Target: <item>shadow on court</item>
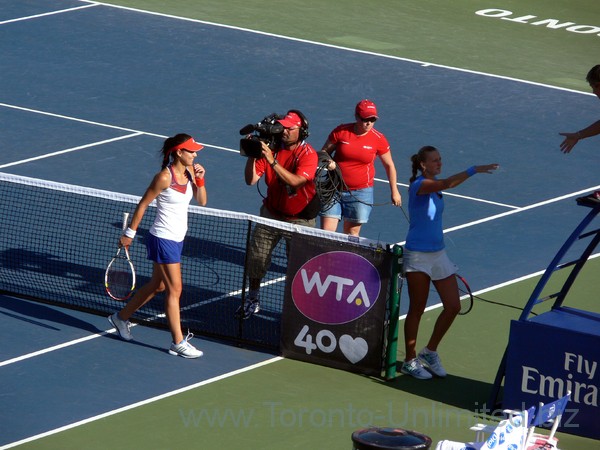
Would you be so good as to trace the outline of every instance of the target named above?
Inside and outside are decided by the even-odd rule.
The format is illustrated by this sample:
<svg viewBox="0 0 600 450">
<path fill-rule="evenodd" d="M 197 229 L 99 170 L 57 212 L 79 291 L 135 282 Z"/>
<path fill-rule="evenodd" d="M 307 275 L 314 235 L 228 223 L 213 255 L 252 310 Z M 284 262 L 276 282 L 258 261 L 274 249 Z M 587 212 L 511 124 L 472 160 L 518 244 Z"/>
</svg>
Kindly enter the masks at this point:
<svg viewBox="0 0 600 450">
<path fill-rule="evenodd" d="M 62 325 L 83 330 L 92 333 L 104 332 L 91 323 L 80 319 L 64 310 L 62 311 L 45 304 L 30 302 L 26 302 L 21 299 L 9 297 L 3 297 L 0 313 L 4 314 L 11 317 L 34 325 L 53 330 L 60 331 L 60 328 L 49 325 L 49 323 Z M 10 309 L 14 314 L 4 311 Z"/>
<path fill-rule="evenodd" d="M 84 314 L 74 310 L 72 315 L 68 309 L 57 309 L 56 306 L 42 304 L 34 301 L 25 301 L 11 297 L 2 297 L 2 302 L 0 305 L 0 313 L 13 319 L 44 329 L 58 332 L 62 330 L 62 326 L 85 331 L 91 334 L 104 334 L 102 337 L 113 340 L 121 340 L 115 333 L 106 333 L 106 330 L 113 328 L 108 321 L 100 316 L 93 321 L 102 324 L 102 320 L 106 320 L 106 328 L 100 328 L 93 323 L 81 319 L 75 316 Z M 129 342 L 123 342 L 124 345 L 134 345 L 158 351 L 164 353 L 168 350 L 163 346 L 152 345 L 144 342 L 136 341 L 135 339 Z M 92 317 L 86 314 L 85 316 Z"/>
<path fill-rule="evenodd" d="M 375 380 L 379 383 L 384 384 L 388 387 L 427 399 L 470 411 L 477 411 L 483 408 L 492 388 L 493 384 L 450 374 L 445 379 L 437 378 L 424 381 L 400 374 L 400 369 L 402 362 L 398 362 L 397 367 L 398 377 L 388 383 L 382 380 Z"/>
</svg>

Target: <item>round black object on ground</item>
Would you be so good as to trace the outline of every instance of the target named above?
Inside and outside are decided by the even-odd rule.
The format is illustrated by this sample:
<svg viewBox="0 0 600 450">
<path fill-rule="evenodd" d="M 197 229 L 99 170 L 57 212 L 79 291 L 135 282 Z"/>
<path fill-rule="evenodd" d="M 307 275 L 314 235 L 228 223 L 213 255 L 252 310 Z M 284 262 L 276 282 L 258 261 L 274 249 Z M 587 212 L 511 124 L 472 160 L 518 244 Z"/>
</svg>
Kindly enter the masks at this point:
<svg viewBox="0 0 600 450">
<path fill-rule="evenodd" d="M 398 428 L 382 428 L 373 427 L 355 431 L 352 435 L 353 447 L 354 450 L 428 450 L 432 442 L 431 438 L 423 434 Z"/>
</svg>

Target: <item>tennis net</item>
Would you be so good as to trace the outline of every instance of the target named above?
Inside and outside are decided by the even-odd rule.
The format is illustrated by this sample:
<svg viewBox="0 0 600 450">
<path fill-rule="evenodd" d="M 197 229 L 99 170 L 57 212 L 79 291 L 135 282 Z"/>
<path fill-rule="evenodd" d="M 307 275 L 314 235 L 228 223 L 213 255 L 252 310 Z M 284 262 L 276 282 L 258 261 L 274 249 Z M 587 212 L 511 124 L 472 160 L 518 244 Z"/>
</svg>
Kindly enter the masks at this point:
<svg viewBox="0 0 600 450">
<path fill-rule="evenodd" d="M 111 299 L 104 290 L 104 272 L 107 264 L 114 255 L 121 232 L 122 213 L 132 213 L 140 197 L 8 174 L 0 173 L 0 230 L 0 289 L 3 293 L 105 315 L 120 309 L 124 304 Z M 245 283 L 246 250 L 253 228 L 259 223 L 297 233 L 343 242 L 347 245 L 374 246 L 373 242 L 363 238 L 348 244 L 349 237 L 270 220 L 247 214 L 195 206 L 189 206 L 189 228 L 184 244 L 182 260 L 183 291 L 181 299 L 181 318 L 183 327 L 199 334 L 277 349 L 279 345 L 281 317 L 284 294 L 287 259 L 284 239 L 279 243 L 273 253 L 270 267 L 261 287 L 261 312 L 258 318 L 244 321 L 235 319 L 235 312 L 241 304 Z M 144 239 L 154 219 L 153 203 L 145 215 L 130 253 L 136 269 L 138 287 L 148 281 L 153 266 L 146 258 Z M 167 327 L 162 298 L 160 294 L 136 313 L 132 321 Z"/>
</svg>

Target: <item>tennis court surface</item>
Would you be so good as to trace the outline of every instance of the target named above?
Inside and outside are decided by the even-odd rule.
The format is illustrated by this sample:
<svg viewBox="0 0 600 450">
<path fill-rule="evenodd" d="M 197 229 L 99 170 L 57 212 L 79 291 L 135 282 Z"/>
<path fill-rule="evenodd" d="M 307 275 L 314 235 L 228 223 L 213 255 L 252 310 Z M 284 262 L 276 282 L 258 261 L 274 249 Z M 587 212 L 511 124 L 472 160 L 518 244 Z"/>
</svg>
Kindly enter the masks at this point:
<svg viewBox="0 0 600 450">
<path fill-rule="evenodd" d="M 582 79 L 597 57 L 598 34 L 578 32 L 476 14 L 491 6 L 462 0 L 445 6 L 432 1 L 399 5 L 387 0 L 370 6 L 354 0 L 322 6 L 321 2 L 192 2 L 124 1 L 117 5 L 85 1 L 37 1 L 0 1 L 0 47 L 2 55 L 0 172 L 53 185 L 43 197 L 36 191 L 21 193 L 22 184 L 2 186 L 0 208 L 16 216 L 2 219 L 4 236 L 22 235 L 34 251 L 7 238 L 0 256 L 4 291 L 19 285 L 25 297 L 44 297 L 46 304 L 7 294 L 0 297 L 2 406 L 0 416 L 0 448 L 318 448 L 351 449 L 351 431 L 371 425 L 413 429 L 438 439 L 473 439 L 469 428 L 482 412 L 507 340 L 510 320 L 517 318 L 538 277 L 585 212 L 574 199 L 599 188 L 597 140 L 581 141 L 571 155 L 560 154 L 558 132 L 578 130 L 597 119 L 600 106 Z M 372 97 L 381 112 L 377 126 L 390 140 L 403 196 L 410 173 L 409 156 L 425 144 L 438 146 L 444 159 L 444 176 L 477 164 L 500 162 L 498 174 L 478 176 L 446 196 L 445 228 L 448 252 L 479 297 L 472 312 L 457 321 L 440 350 L 450 377 L 426 383 L 400 376 L 390 382 L 281 358 L 271 345 L 239 346 L 215 335 L 238 331 L 232 310 L 219 296 L 243 265 L 243 248 L 235 242 L 244 230 L 228 225 L 237 215 L 258 214 L 261 194 L 243 183 L 244 158 L 238 153 L 239 129 L 270 114 L 298 107 L 310 118 L 310 143 L 319 148 L 335 125 L 351 120 L 356 101 Z M 185 254 L 190 298 L 183 306 L 199 310 L 196 319 L 210 332 L 193 340 L 206 354 L 200 361 L 189 361 L 167 355 L 168 332 L 152 323 L 161 321 L 159 301 L 134 329 L 135 343 L 117 340 L 104 316 L 85 312 L 87 301 L 109 310 L 113 305 L 103 293 L 102 268 L 113 254 L 122 204 L 133 205 L 161 164 L 157 154 L 164 137 L 188 131 L 206 146 L 197 159 L 206 167 L 209 207 L 223 216 L 196 224 L 212 244 L 204 255 Z M 383 168 L 377 165 L 376 203 L 364 237 L 383 243 L 403 242 L 408 226 L 402 211 L 391 206 Z M 600 27 L 600 10 L 593 1 L 557 2 L 551 6 L 529 1 L 496 6 L 516 17 L 528 15 Z M 570 295 L 572 305 L 597 312 L 598 260 L 594 254 Z M 99 204 L 81 206 L 55 184 L 103 192 Z M 561 449 L 595 448 L 597 441 L 560 433 Z M 265 318 L 254 335 L 277 340 L 277 322 Z M 434 295 L 421 334 L 427 336 L 437 315 Z M 144 266 L 143 243 L 136 242 L 134 258 Z M 58 306 L 68 296 L 85 311 Z M 47 286 L 25 275 L 42 274 Z M 284 252 L 274 263 L 284 272 Z M 69 233 L 82 245 L 68 247 Z M 401 314 L 406 311 L 408 297 L 402 293 Z M 53 288 L 53 280 L 61 280 L 62 292 Z"/>
</svg>

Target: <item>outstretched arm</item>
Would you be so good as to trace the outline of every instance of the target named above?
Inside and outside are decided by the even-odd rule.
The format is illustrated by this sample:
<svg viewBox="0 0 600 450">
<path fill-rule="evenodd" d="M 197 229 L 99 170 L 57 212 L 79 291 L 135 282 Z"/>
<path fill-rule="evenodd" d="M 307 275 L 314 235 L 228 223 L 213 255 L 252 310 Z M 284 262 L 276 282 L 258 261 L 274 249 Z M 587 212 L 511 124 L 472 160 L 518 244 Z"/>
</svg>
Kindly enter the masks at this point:
<svg viewBox="0 0 600 450">
<path fill-rule="evenodd" d="M 453 188 L 461 184 L 474 174 L 479 173 L 486 173 L 490 174 L 494 171 L 498 169 L 499 165 L 498 163 L 483 165 L 473 166 L 462 172 L 456 174 L 444 179 L 424 179 L 421 185 L 418 194 L 428 194 Z"/>
<path fill-rule="evenodd" d="M 559 133 L 560 135 L 566 137 L 560 145 L 561 151 L 564 153 L 570 153 L 573 148 L 578 142 L 579 140 L 594 136 L 600 134 L 600 120 L 595 122 L 586 128 L 574 133 L 567 132 L 563 132 Z"/>
</svg>

